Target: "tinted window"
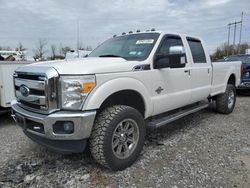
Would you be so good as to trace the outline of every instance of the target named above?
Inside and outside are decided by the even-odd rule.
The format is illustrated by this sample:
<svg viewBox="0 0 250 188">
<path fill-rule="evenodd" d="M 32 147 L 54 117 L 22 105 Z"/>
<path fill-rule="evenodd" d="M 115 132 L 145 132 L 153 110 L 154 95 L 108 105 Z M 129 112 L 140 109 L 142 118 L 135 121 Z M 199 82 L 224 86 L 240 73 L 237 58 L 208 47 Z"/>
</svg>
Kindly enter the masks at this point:
<svg viewBox="0 0 250 188">
<path fill-rule="evenodd" d="M 202 42 L 196 39 L 188 38 L 187 38 L 189 46 L 190 46 L 191 51 L 194 63 L 206 63 L 206 58 L 205 53 L 203 47 L 201 43 Z"/>
<path fill-rule="evenodd" d="M 183 48 L 183 44 L 181 38 L 178 36 L 167 36 L 163 41 L 161 44 L 159 49 L 158 49 L 157 53 L 165 55 L 173 55 L 170 51 L 171 47 L 182 46 Z M 186 66 L 184 65 L 183 67 L 183 65 L 179 63 L 179 59 L 178 57 L 176 58 L 172 57 L 172 58 L 167 57 L 169 58 L 162 58 L 157 61 L 165 67 L 169 67 L 168 66 L 176 68 L 182 68 Z"/>
<path fill-rule="evenodd" d="M 183 46 L 183 44 L 181 38 L 177 36 L 172 36 L 170 37 L 166 37 L 161 45 L 160 49 L 159 49 L 158 53 L 161 53 L 166 55 L 170 54 L 169 51 L 170 53 L 170 48 L 174 46 Z"/>
</svg>

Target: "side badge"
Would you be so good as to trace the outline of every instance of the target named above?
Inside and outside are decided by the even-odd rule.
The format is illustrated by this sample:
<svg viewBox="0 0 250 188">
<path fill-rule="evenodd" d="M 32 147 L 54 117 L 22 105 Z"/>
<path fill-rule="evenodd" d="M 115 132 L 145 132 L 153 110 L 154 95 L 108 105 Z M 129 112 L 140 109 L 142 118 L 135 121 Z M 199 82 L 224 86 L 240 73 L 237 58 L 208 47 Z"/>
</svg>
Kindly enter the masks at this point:
<svg viewBox="0 0 250 188">
<path fill-rule="evenodd" d="M 164 89 L 160 86 L 154 91 L 158 94 L 160 94 Z"/>
</svg>

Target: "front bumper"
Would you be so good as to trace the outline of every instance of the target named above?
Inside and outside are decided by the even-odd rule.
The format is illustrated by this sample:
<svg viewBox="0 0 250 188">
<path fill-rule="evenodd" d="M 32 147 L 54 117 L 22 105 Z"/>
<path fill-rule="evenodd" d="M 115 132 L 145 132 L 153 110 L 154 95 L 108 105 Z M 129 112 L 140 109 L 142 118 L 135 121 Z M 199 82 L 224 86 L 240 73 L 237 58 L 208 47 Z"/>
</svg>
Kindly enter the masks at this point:
<svg viewBox="0 0 250 188">
<path fill-rule="evenodd" d="M 47 115 L 40 114 L 28 111 L 19 106 L 17 102 L 13 101 L 11 105 L 12 109 L 12 116 L 18 126 L 22 128 L 25 134 L 30 138 L 36 142 L 40 144 L 62 152 L 80 152 L 85 149 L 81 147 L 75 148 L 74 145 L 82 141 L 86 146 L 86 139 L 90 137 L 91 132 L 96 114 L 96 111 L 75 112 L 73 111 L 61 111 L 57 112 Z M 74 123 L 74 129 L 73 133 L 67 134 L 58 134 L 54 132 L 53 126 L 58 122 L 63 122 L 65 121 L 69 121 Z M 69 143 L 72 143 L 72 147 L 70 147 Z"/>
</svg>

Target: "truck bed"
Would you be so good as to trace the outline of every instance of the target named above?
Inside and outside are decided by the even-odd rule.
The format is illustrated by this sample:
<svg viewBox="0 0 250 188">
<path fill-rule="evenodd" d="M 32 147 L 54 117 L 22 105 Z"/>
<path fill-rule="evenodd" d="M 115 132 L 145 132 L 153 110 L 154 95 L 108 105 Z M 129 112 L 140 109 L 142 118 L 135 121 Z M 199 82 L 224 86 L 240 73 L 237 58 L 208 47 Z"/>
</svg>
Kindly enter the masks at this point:
<svg viewBox="0 0 250 188">
<path fill-rule="evenodd" d="M 240 81 L 241 75 L 240 77 L 241 71 L 241 61 L 232 61 L 230 62 L 212 62 L 213 72 L 212 84 L 211 91 L 211 96 L 215 96 L 216 95 L 224 92 L 226 88 L 227 81 L 229 78 L 232 72 L 234 73 L 236 79 L 235 81 L 237 87 L 240 83 Z"/>
</svg>

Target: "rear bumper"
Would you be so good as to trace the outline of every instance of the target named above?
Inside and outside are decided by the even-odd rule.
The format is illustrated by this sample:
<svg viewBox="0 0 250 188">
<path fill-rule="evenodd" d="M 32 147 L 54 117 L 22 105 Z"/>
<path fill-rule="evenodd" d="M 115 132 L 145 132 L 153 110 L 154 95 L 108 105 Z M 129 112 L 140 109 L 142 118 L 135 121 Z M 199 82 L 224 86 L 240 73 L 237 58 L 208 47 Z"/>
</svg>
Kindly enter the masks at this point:
<svg viewBox="0 0 250 188">
<path fill-rule="evenodd" d="M 94 122 L 96 111 L 75 112 L 71 111 L 61 111 L 57 112 L 47 115 L 40 114 L 28 111 L 22 108 L 14 101 L 11 106 L 12 108 L 12 116 L 18 126 L 22 128 L 25 134 L 30 138 L 36 142 L 40 144 L 62 152 L 79 152 L 85 148 L 81 147 L 74 147 L 77 143 L 81 143 L 85 146 L 86 144 L 84 140 L 90 137 L 91 132 Z M 64 133 L 62 134 L 55 133 L 54 125 L 59 122 L 73 122 L 74 126 L 74 131 L 69 134 Z"/>
<path fill-rule="evenodd" d="M 250 82 L 241 82 L 241 84 L 236 88 L 240 90 L 250 89 Z"/>
</svg>

